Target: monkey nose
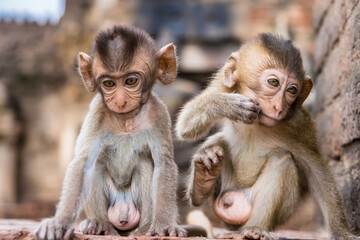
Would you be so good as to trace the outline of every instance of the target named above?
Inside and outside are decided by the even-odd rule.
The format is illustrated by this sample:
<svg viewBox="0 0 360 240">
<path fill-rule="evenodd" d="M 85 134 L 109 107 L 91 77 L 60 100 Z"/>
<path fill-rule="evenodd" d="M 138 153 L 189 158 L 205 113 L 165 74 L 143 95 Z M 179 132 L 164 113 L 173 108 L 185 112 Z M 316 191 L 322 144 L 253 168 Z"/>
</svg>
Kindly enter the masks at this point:
<svg viewBox="0 0 360 240">
<path fill-rule="evenodd" d="M 122 109 L 126 106 L 127 102 L 128 101 L 120 101 L 116 102 L 116 105 L 121 109 Z"/>
<path fill-rule="evenodd" d="M 283 110 L 283 104 L 277 103 L 273 105 L 274 112 L 276 117 L 280 117 L 283 112 L 284 108 Z"/>
<path fill-rule="evenodd" d="M 121 221 L 120 222 L 121 225 L 125 225 L 129 222 L 124 220 L 123 220 Z"/>
</svg>

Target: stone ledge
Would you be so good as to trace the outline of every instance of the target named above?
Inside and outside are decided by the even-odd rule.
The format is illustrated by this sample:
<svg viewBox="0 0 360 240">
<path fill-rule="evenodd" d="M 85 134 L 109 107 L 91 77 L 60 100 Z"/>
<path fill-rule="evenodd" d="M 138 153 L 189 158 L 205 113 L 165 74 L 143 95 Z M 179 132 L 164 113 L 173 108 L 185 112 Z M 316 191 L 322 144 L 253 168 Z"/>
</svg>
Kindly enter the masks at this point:
<svg viewBox="0 0 360 240">
<path fill-rule="evenodd" d="M 28 220 L 0 219 L 0 220 L 0 240 L 33 240 L 35 239 L 32 233 L 39 223 L 40 222 Z M 200 237 L 183 238 L 177 237 L 154 237 L 140 236 L 132 237 L 110 236 L 102 236 L 86 235 L 78 233 L 75 233 L 75 239 L 82 240 L 205 240 L 208 238 Z M 323 240 L 327 240 L 330 238 L 322 237 L 318 234 L 308 232 L 304 232 L 285 230 L 280 230 L 275 232 L 280 238 L 280 240 L 308 240 L 312 239 Z"/>
</svg>

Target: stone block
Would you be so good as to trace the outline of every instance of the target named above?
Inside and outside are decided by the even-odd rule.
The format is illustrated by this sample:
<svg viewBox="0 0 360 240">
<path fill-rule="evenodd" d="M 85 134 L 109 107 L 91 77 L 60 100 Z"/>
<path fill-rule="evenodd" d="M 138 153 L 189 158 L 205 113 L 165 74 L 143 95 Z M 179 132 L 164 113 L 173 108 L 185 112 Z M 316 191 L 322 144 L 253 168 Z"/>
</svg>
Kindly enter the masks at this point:
<svg viewBox="0 0 360 240">
<path fill-rule="evenodd" d="M 358 4 L 360 0 L 344 0 L 345 7 L 346 13 L 346 18 L 349 18 L 353 11 L 354 11 L 354 7 Z"/>
<path fill-rule="evenodd" d="M 322 22 L 325 16 L 332 4 L 333 4 L 334 0 L 316 0 L 313 8 L 314 9 L 313 14 L 313 26 L 316 32 L 320 27 Z"/>
<path fill-rule="evenodd" d="M 315 114 L 317 113 L 330 104 L 334 101 L 334 99 L 340 95 L 342 87 L 342 80 L 341 82 L 342 77 L 341 72 L 344 70 L 340 69 L 346 67 L 342 63 L 343 59 L 342 55 L 344 54 L 338 45 L 330 54 L 321 72 L 317 77 L 315 86 L 316 90 L 316 103 L 313 109 Z"/>
<path fill-rule="evenodd" d="M 0 219 L 0 239 L 5 240 L 11 240 L 15 239 L 20 240 L 34 240 L 35 238 L 32 233 L 39 223 L 34 221 L 24 220 L 18 220 Z M 205 240 L 208 238 L 200 237 L 190 237 L 186 238 L 182 237 L 163 237 L 155 236 L 151 237 L 142 235 L 131 237 L 108 235 L 86 235 L 75 232 L 74 238 L 80 240 L 135 240 L 133 239 L 140 240 Z M 298 239 L 318 239 L 327 240 L 329 239 L 327 234 L 321 234 L 309 232 L 294 231 L 284 230 L 274 232 L 283 240 Z"/>
<path fill-rule="evenodd" d="M 341 109 L 341 114 L 340 135 L 339 139 L 341 145 L 345 145 L 350 143 L 355 140 L 360 139 L 360 71 L 357 71 L 358 73 L 355 78 L 355 82 L 351 85 L 353 86 L 350 91 L 345 94 L 342 100 Z"/>
<path fill-rule="evenodd" d="M 315 72 L 319 72 L 327 56 L 334 46 L 338 39 L 341 32 L 343 32 L 344 27 L 346 20 L 346 11 L 344 2 L 341 0 L 335 0 L 334 4 L 332 4 L 323 21 L 315 40 L 315 47 L 316 51 L 314 52 L 315 68 Z"/>
<path fill-rule="evenodd" d="M 346 213 L 349 223 L 351 231 L 360 235 L 360 183 L 360 141 L 356 141 L 344 147 L 344 153 L 342 159 L 344 163 L 345 169 L 346 174 L 343 179 L 343 185 L 341 189 L 341 193 L 343 198 Z"/>
<path fill-rule="evenodd" d="M 338 101 L 331 105 L 327 107 L 325 111 L 321 113 L 316 116 L 317 130 L 318 138 L 318 142 L 320 150 L 326 159 L 339 159 L 342 153 L 340 144 L 339 140 L 340 122 L 340 102 Z"/>
</svg>

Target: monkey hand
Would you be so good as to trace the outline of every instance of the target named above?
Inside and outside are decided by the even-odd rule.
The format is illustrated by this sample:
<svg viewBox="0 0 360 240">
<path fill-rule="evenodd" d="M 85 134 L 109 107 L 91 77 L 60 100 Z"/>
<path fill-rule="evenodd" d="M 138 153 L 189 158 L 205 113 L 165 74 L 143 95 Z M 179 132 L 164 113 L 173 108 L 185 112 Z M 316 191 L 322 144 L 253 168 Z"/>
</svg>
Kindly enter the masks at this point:
<svg viewBox="0 0 360 240">
<path fill-rule="evenodd" d="M 227 233 L 220 234 L 216 235 L 217 240 L 218 239 L 241 239 L 246 240 L 244 239 L 259 240 L 275 240 L 279 239 L 275 234 L 259 229 L 261 228 L 253 227 L 248 227 L 239 232 L 236 231 Z"/>
<path fill-rule="evenodd" d="M 36 230 L 34 232 L 35 238 L 39 240 L 53 239 L 55 240 L 68 239 L 72 239 L 73 237 L 74 228 L 71 223 L 69 223 L 60 219 L 56 217 L 52 218 L 51 218 L 43 220 Z"/>
<path fill-rule="evenodd" d="M 111 223 L 103 221 L 104 220 L 94 219 L 87 219 L 81 222 L 79 227 L 80 231 L 84 234 L 95 235 L 99 235 L 103 233 L 103 234 L 108 235 L 119 235 L 118 233 L 114 228 Z"/>
<path fill-rule="evenodd" d="M 195 167 L 193 187 L 192 195 L 191 197 L 193 205 L 197 206 L 201 204 L 203 200 L 207 195 L 214 185 L 220 173 L 222 166 L 224 154 L 223 148 L 217 145 L 213 145 L 202 149 L 196 153 L 194 157 L 195 161 Z"/>
<path fill-rule="evenodd" d="M 239 120 L 243 121 L 244 123 L 251 124 L 253 123 L 253 120 L 258 119 L 259 114 L 261 110 L 261 108 L 257 102 L 251 99 L 240 94 L 232 93 L 228 93 L 226 99 L 226 103 L 224 107 L 221 111 L 223 111 L 226 117 L 234 121 Z"/>
<path fill-rule="evenodd" d="M 168 226 L 164 227 L 151 227 L 149 231 L 146 234 L 146 236 L 157 236 L 162 237 L 166 236 L 175 237 L 186 237 L 187 235 L 187 231 L 182 228 L 178 226 Z"/>
</svg>

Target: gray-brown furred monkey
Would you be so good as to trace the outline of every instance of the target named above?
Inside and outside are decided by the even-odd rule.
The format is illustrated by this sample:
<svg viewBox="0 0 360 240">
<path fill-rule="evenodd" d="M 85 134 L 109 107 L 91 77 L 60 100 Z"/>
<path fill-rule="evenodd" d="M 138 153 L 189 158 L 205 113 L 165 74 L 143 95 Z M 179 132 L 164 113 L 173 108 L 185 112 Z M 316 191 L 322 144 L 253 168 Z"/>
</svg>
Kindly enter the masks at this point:
<svg viewBox="0 0 360 240">
<path fill-rule="evenodd" d="M 35 232 L 36 239 L 53 239 L 72 238 L 75 225 L 81 221 L 80 230 L 86 234 L 142 234 L 164 236 L 186 236 L 186 231 L 177 225 L 178 209 L 176 204 L 177 168 L 173 158 L 173 147 L 171 129 L 171 121 L 166 106 L 151 90 L 156 79 L 165 84 L 170 84 L 176 78 L 177 62 L 174 44 L 169 44 L 158 50 L 152 38 L 145 32 L 137 28 L 121 26 L 114 26 L 113 28 L 100 32 L 96 38 L 91 56 L 79 52 L 79 71 L 86 88 L 91 92 L 98 91 L 90 104 L 90 108 L 77 139 L 74 157 L 67 169 L 60 201 L 57 207 L 55 217 L 44 220 Z"/>
<path fill-rule="evenodd" d="M 196 140 L 204 137 L 215 123 L 222 121 L 222 129 L 207 139 L 196 153 L 193 158 L 187 193 L 193 205 L 209 204 L 218 217 L 232 228 L 240 230 L 217 236 L 218 238 L 271 239 L 277 238 L 270 231 L 289 217 L 308 187 L 317 200 L 325 218 L 332 239 L 357 239 L 349 231 L 341 198 L 330 170 L 318 150 L 315 127 L 309 113 L 301 107 L 312 87 L 311 79 L 305 76 L 300 53 L 289 40 L 270 34 L 260 34 L 259 36 L 248 41 L 230 56 L 223 68 L 218 71 L 206 89 L 199 95 L 186 104 L 179 115 L 176 129 L 178 137 L 185 140 Z"/>
</svg>

